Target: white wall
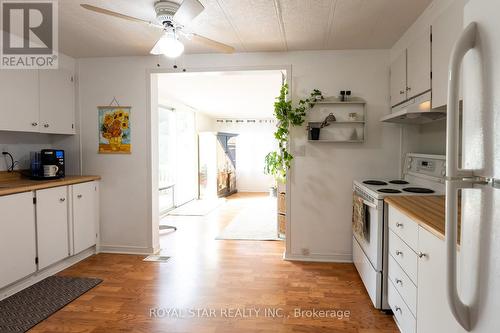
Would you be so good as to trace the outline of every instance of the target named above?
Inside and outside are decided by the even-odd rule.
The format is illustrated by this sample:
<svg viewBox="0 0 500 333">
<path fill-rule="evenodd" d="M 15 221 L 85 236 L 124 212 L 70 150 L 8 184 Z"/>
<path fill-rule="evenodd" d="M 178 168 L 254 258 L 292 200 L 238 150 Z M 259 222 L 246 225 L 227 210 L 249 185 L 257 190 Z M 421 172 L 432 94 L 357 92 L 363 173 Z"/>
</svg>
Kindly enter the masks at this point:
<svg viewBox="0 0 500 333">
<path fill-rule="evenodd" d="M 274 135 L 276 128 L 275 121 L 271 122 L 263 119 L 263 123 L 256 119 L 256 123 L 226 123 L 215 123 L 214 130 L 220 132 L 225 132 L 239 134 L 236 138 L 236 187 L 239 192 L 267 192 L 270 186 L 274 185 L 273 177 L 264 174 L 264 161 L 265 157 L 268 153 L 277 149 L 277 144 Z M 279 91 L 279 86 L 275 88 Z"/>
<path fill-rule="evenodd" d="M 365 144 L 329 144 L 307 143 L 304 127 L 293 131 L 292 147 L 295 157 L 290 176 L 291 217 L 289 234 L 290 249 L 287 256 L 299 258 L 303 249 L 308 249 L 312 258 L 318 260 L 351 260 L 351 240 L 352 180 L 356 178 L 375 177 L 393 177 L 398 174 L 399 138 L 399 127 L 381 123 L 378 119 L 389 112 L 389 51 L 381 50 L 358 51 L 319 51 L 276 53 L 252 53 L 228 55 L 186 55 L 183 60 L 187 69 L 205 68 L 277 66 L 291 65 L 292 96 L 294 101 L 306 95 L 314 88 L 320 89 L 327 95 L 336 95 L 340 89 L 351 89 L 354 95 L 367 99 L 368 117 L 366 140 Z M 147 123 L 150 119 L 148 106 L 147 69 L 156 69 L 157 57 L 125 57 L 121 58 L 91 58 L 79 60 L 81 113 L 83 156 L 83 172 L 102 175 L 101 208 L 101 240 L 108 249 L 137 252 L 150 250 L 153 246 L 152 242 L 149 206 L 148 151 Z M 97 155 L 97 105 L 108 104 L 114 95 L 123 105 L 132 105 L 132 155 Z"/>
</svg>

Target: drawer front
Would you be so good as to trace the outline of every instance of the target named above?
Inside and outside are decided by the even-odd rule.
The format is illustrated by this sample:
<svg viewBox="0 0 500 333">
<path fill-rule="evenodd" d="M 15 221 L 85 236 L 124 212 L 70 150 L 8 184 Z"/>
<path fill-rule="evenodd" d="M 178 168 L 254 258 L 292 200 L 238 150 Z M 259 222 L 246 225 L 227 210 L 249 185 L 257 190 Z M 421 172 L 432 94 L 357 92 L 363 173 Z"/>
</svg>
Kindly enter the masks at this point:
<svg viewBox="0 0 500 333">
<path fill-rule="evenodd" d="M 414 316 L 416 316 L 416 309 L 417 289 L 415 285 L 407 275 L 392 257 L 393 256 L 389 256 L 389 278 L 395 288 L 402 298 L 405 303 L 408 307 Z"/>
<path fill-rule="evenodd" d="M 392 281 L 389 281 L 388 286 L 388 302 L 394 314 L 394 317 L 402 333 L 416 333 L 416 320 L 403 300 L 392 283 Z"/>
<path fill-rule="evenodd" d="M 416 250 L 418 245 L 418 224 L 406 215 L 402 213 L 394 207 L 389 206 L 389 228 L 396 234 L 413 249 Z"/>
<path fill-rule="evenodd" d="M 415 284 L 417 283 L 417 265 L 418 259 L 416 253 L 392 231 L 389 231 L 389 253 L 399 265 L 402 269 Z"/>
</svg>

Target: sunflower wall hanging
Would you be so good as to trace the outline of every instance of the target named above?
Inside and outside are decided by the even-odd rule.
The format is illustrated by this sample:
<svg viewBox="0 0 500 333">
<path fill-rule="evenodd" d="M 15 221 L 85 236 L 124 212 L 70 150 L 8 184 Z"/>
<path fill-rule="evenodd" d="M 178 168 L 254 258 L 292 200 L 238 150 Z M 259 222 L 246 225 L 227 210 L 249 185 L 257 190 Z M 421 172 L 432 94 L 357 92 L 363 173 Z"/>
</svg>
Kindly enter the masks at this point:
<svg viewBox="0 0 500 333">
<path fill-rule="evenodd" d="M 98 152 L 104 154 L 131 154 L 131 136 L 130 117 L 131 107 L 127 106 L 98 106 L 99 128 L 99 148 Z"/>
</svg>

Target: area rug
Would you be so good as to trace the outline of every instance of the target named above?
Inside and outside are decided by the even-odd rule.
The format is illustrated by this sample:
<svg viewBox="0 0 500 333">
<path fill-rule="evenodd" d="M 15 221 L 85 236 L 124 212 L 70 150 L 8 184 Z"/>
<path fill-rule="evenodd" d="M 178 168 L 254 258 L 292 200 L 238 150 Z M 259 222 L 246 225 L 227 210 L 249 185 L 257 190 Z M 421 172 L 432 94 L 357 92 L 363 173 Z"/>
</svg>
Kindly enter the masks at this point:
<svg viewBox="0 0 500 333">
<path fill-rule="evenodd" d="M 279 240 L 277 233 L 277 224 L 276 201 L 270 198 L 263 198 L 254 202 L 249 206 L 243 209 L 216 238 L 219 240 Z"/>
<path fill-rule="evenodd" d="M 95 278 L 82 278 L 55 276 L 51 276 L 1 301 L 0 302 L 0 332 L 5 333 L 12 333 L 25 332 L 86 292 L 99 284 L 102 280 Z"/>
<path fill-rule="evenodd" d="M 187 203 L 169 212 L 167 215 L 180 216 L 204 216 L 208 214 L 213 211 L 225 202 L 226 200 L 222 198 L 214 199 L 194 200 Z"/>
</svg>

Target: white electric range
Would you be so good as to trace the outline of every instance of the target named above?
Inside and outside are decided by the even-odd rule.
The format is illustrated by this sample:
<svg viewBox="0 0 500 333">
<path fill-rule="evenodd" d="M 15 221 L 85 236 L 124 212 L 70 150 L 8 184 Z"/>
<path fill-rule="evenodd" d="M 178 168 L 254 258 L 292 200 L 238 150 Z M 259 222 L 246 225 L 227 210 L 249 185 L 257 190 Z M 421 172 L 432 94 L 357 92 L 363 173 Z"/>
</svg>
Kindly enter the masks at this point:
<svg viewBox="0 0 500 333">
<path fill-rule="evenodd" d="M 411 153 L 406 155 L 402 174 L 403 178 L 385 179 L 371 178 L 353 182 L 353 193 L 362 198 L 365 211 L 365 219 L 366 231 L 362 234 L 353 233 L 353 261 L 375 307 L 384 310 L 390 309 L 387 299 L 388 249 L 388 224 L 387 220 L 388 208 L 383 199 L 388 196 L 445 195 L 445 174 L 446 160 L 444 155 L 430 155 Z"/>
</svg>

